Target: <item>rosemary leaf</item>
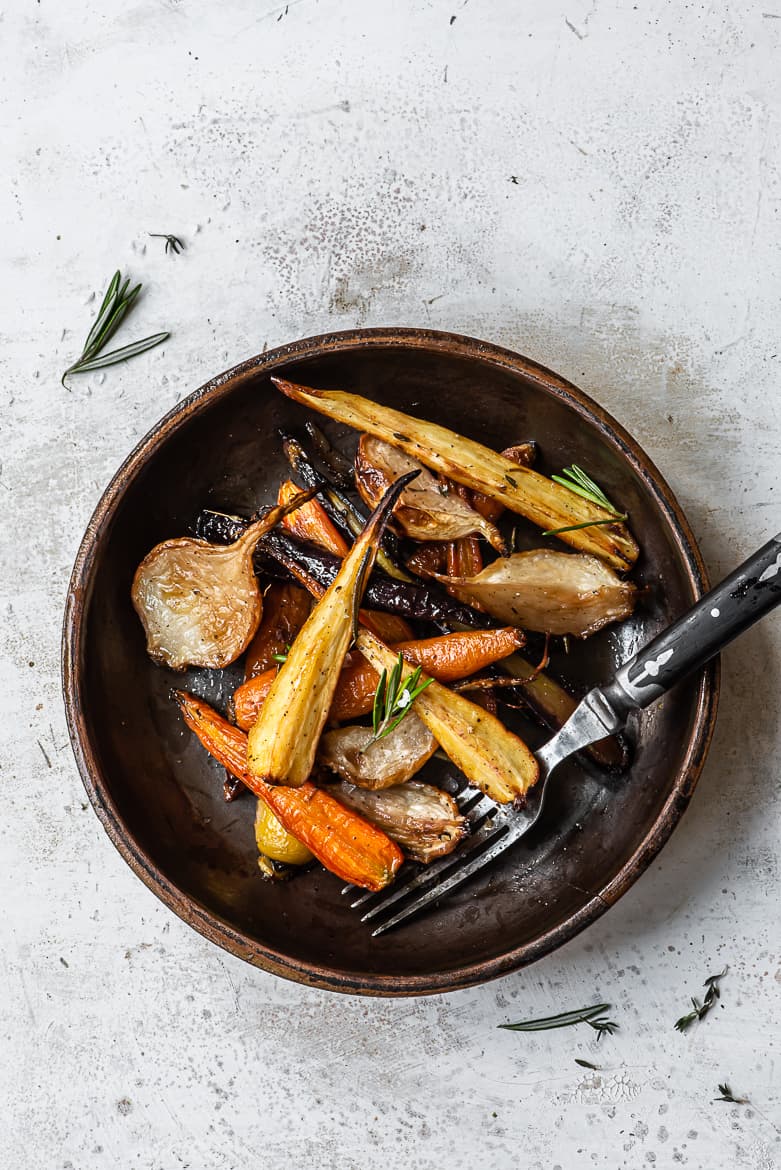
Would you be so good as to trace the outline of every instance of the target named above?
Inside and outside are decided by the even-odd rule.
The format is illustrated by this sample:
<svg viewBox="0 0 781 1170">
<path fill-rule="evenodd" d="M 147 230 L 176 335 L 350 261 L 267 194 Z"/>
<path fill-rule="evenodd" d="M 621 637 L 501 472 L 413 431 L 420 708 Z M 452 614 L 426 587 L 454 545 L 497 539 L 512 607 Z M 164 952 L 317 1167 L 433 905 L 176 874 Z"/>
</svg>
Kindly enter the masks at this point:
<svg viewBox="0 0 781 1170">
<path fill-rule="evenodd" d="M 408 714 L 416 698 L 430 683 L 433 679 L 427 679 L 421 685 L 420 680 L 422 671 L 419 665 L 406 679 L 402 680 L 404 661 L 400 652 L 389 678 L 386 669 L 382 672 L 375 695 L 372 713 L 372 724 L 373 734 L 368 746 L 392 732 Z"/>
<path fill-rule="evenodd" d="M 591 1070 L 598 1071 L 600 1067 L 585 1059 L 579 1058 L 574 1058 L 576 1064 L 584 1068 Z"/>
<path fill-rule="evenodd" d="M 735 1097 L 727 1082 L 718 1085 L 720 1096 L 714 1099 L 714 1101 L 722 1101 L 737 1104 L 748 1104 L 748 1097 Z"/>
<path fill-rule="evenodd" d="M 675 1029 L 681 1032 L 686 1031 L 694 1021 L 703 1019 L 714 1005 L 716 1000 L 720 998 L 719 981 L 728 973 L 728 967 L 726 966 L 720 973 L 710 976 L 704 981 L 704 986 L 708 989 L 702 1002 L 692 995 L 691 1000 L 694 1010 L 679 1018 L 675 1023 Z"/>
<path fill-rule="evenodd" d="M 129 277 L 122 281 L 121 271 L 117 270 L 108 285 L 95 320 L 89 331 L 80 356 L 62 375 L 62 384 L 65 385 L 65 378 L 70 374 L 87 372 L 124 361 L 159 344 L 171 335 L 167 332 L 159 333 L 106 353 L 101 352 L 107 343 L 116 332 L 138 296 L 143 286 L 139 283 L 128 291 L 130 283 Z"/>
<path fill-rule="evenodd" d="M 577 465 L 573 464 L 570 468 L 564 468 L 561 474 L 552 476 L 553 481 L 601 508 L 611 513 L 609 517 L 544 531 L 542 536 L 551 536 L 595 526 L 625 521 L 628 517 L 626 513 L 620 513 L 608 499 L 600 487 Z"/>
<path fill-rule="evenodd" d="M 585 1008 L 571 1011 L 548 1017 L 508 1024 L 497 1025 L 500 1029 L 527 1032 L 547 1030 L 569 1026 L 583 1022 L 590 1023 L 593 1018 L 599 1017 L 612 1006 L 607 1003 L 601 1003 Z"/>
<path fill-rule="evenodd" d="M 185 245 L 181 239 L 172 234 L 164 233 L 147 233 L 152 238 L 160 238 L 165 240 L 165 253 L 179 254 L 184 249 Z"/>
</svg>

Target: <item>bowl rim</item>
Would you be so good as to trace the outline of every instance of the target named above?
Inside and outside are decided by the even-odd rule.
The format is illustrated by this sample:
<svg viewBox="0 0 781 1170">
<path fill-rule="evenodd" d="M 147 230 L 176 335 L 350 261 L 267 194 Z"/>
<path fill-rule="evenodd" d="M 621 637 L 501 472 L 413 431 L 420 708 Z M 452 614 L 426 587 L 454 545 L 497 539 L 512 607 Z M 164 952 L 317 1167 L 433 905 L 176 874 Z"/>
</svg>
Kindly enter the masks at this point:
<svg viewBox="0 0 781 1170">
<path fill-rule="evenodd" d="M 426 975 L 359 974 L 295 959 L 250 937 L 176 886 L 156 865 L 126 827 L 106 787 L 89 735 L 83 707 L 83 675 L 79 659 L 94 576 L 96 551 L 128 484 L 173 432 L 196 413 L 259 374 L 275 371 L 292 361 L 365 347 L 426 349 L 481 361 L 522 375 L 596 425 L 639 476 L 667 524 L 682 561 L 694 601 L 709 589 L 708 575 L 693 533 L 673 492 L 653 462 L 619 422 L 571 382 L 541 364 L 501 346 L 456 333 L 404 327 L 383 327 L 330 332 L 297 340 L 249 358 L 207 381 L 165 414 L 136 445 L 115 473 L 97 504 L 78 549 L 67 592 L 62 635 L 62 686 L 68 731 L 77 766 L 89 800 L 110 840 L 136 875 L 178 917 L 225 950 L 270 973 L 317 988 L 352 994 L 391 997 L 423 995 L 454 991 L 506 975 L 552 952 L 595 921 L 627 891 L 654 859 L 682 817 L 699 779 L 714 731 L 720 683 L 719 659 L 713 659 L 700 675 L 694 717 L 681 766 L 670 793 L 642 842 L 619 870 L 583 907 L 536 938 L 501 955 Z"/>
</svg>

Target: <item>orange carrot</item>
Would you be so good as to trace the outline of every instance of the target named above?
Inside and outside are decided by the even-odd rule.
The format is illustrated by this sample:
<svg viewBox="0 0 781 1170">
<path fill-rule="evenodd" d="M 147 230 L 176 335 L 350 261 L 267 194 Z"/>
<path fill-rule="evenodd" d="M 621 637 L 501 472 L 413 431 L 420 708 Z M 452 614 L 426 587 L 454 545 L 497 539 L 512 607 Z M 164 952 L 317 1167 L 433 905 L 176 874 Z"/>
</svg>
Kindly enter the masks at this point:
<svg viewBox="0 0 781 1170">
<path fill-rule="evenodd" d="M 524 643 L 523 633 L 512 627 L 497 629 L 459 632 L 423 640 L 397 643 L 392 647 L 395 652 L 401 651 L 408 662 L 422 667 L 425 672 L 441 682 L 450 682 L 467 677 L 511 654 Z M 329 719 L 345 722 L 371 711 L 379 679 L 373 668 L 360 656 L 353 655 L 348 657 L 341 672 L 329 712 Z M 276 670 L 271 670 L 246 682 L 235 691 L 233 698 L 236 720 L 240 728 L 247 730 L 252 726 L 276 676 Z"/>
<path fill-rule="evenodd" d="M 296 788 L 268 785 L 247 770 L 247 735 L 229 723 L 203 701 L 183 691 L 177 691 L 176 698 L 185 721 L 209 753 L 239 779 L 260 799 L 265 802 L 286 830 L 294 835 L 324 866 L 343 880 L 370 890 L 380 890 L 391 882 L 403 862 L 403 852 L 384 833 L 338 802 L 324 790 L 317 788 L 308 781 Z"/>
<path fill-rule="evenodd" d="M 344 557 L 349 550 L 349 546 L 328 516 L 321 504 L 314 498 L 283 519 L 283 526 L 301 539 L 309 541 L 337 556 Z M 301 491 L 293 482 L 288 480 L 281 484 L 278 493 L 278 504 L 286 504 Z"/>
<path fill-rule="evenodd" d="M 275 663 L 275 655 L 284 654 L 287 646 L 291 644 L 309 615 L 311 608 L 311 599 L 309 593 L 297 585 L 291 583 L 273 582 L 263 595 L 263 615 L 257 632 L 247 650 L 245 660 L 245 680 L 266 672 Z"/>
<path fill-rule="evenodd" d="M 447 573 L 450 577 L 459 575 L 455 567 L 460 566 L 462 570 L 468 568 L 462 575 L 470 576 L 475 575 L 483 569 L 483 560 L 478 537 L 471 535 L 447 542 Z M 456 484 L 447 480 L 450 493 L 458 495 L 468 503 L 472 503 L 472 493 L 461 485 Z"/>
</svg>

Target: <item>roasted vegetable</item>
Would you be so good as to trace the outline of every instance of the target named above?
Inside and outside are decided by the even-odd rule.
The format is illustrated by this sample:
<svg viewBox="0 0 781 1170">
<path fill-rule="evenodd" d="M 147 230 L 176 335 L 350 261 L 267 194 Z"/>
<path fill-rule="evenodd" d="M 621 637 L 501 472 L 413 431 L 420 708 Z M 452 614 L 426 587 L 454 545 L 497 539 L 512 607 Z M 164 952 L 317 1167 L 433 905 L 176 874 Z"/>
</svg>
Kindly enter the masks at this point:
<svg viewBox="0 0 781 1170">
<path fill-rule="evenodd" d="M 501 452 L 502 456 L 523 467 L 531 467 L 535 461 L 537 448 L 535 441 L 528 441 L 507 447 Z M 505 509 L 504 504 L 478 491 L 471 491 L 471 502 L 474 508 L 487 519 L 495 523 L 501 516 Z"/>
<path fill-rule="evenodd" d="M 627 617 L 633 610 L 637 588 L 630 582 L 623 580 L 600 559 L 584 554 L 570 554 L 546 549 L 519 553 L 497 560 L 472 578 L 436 577 L 459 599 L 486 611 L 499 620 L 544 633 L 586 637 L 609 623 Z"/>
<path fill-rule="evenodd" d="M 522 797 L 538 779 L 539 769 L 535 757 L 524 743 L 507 729 L 489 712 L 433 680 L 415 701 L 415 713 L 426 725 L 449 757 L 472 784 L 480 788 L 498 803 L 508 803 Z M 395 653 L 366 629 L 361 629 L 356 638 L 356 646 L 378 672 L 392 669 L 396 661 Z M 408 677 L 413 668 L 405 664 L 404 677 Z"/>
<path fill-rule="evenodd" d="M 400 493 L 416 472 L 398 480 L 389 490 L 346 557 L 333 583 L 318 602 L 292 645 L 250 732 L 247 761 L 250 772 L 270 783 L 297 786 L 306 781 L 314 763 L 317 743 L 326 720 L 343 661 L 356 626 L 365 583 L 374 561 L 381 532 Z"/>
<path fill-rule="evenodd" d="M 313 859 L 312 852 L 294 836 L 287 831 L 263 799 L 258 799 L 255 821 L 255 834 L 257 846 L 260 854 L 276 862 L 297 866 L 305 864 Z"/>
<path fill-rule="evenodd" d="M 481 571 L 484 566 L 483 557 L 478 538 L 472 534 L 450 541 L 446 545 L 446 572 L 448 576 L 474 576 Z M 473 494 L 461 485 L 452 483 L 449 488 L 450 494 L 458 495 L 463 500 L 467 501 Z"/>
<path fill-rule="evenodd" d="M 486 628 L 496 625 L 491 619 L 452 598 L 434 583 L 425 585 L 392 579 L 375 570 L 369 577 L 364 596 L 364 604 L 372 609 L 398 614 L 409 618 L 439 622 L 457 623 L 474 628 Z M 308 588 L 311 581 L 326 587 L 333 583 L 340 566 L 338 559 L 282 533 L 272 532 L 262 538 L 260 544 L 263 554 L 279 562 L 301 583 Z"/>
<path fill-rule="evenodd" d="M 353 394 L 308 388 L 274 377 L 273 382 L 282 393 L 322 414 L 391 443 L 427 466 L 475 491 L 479 491 L 530 520 L 546 531 L 589 522 L 589 526 L 561 533 L 560 539 L 576 548 L 600 557 L 619 569 L 627 569 L 635 562 L 639 550 L 627 527 L 621 522 L 601 523 L 611 519 L 609 513 L 542 475 L 446 428 L 413 417 Z"/>
<path fill-rule="evenodd" d="M 263 614 L 260 625 L 246 652 L 244 670 L 246 680 L 264 673 L 277 664 L 278 656 L 286 654 L 287 647 L 291 645 L 310 613 L 312 605 L 309 593 L 299 585 L 285 582 L 273 582 L 263 594 Z"/>
<path fill-rule="evenodd" d="M 439 540 L 448 541 L 479 533 L 501 553 L 506 551 L 503 539 L 498 530 L 458 494 L 439 481 L 415 459 L 380 439 L 364 434 L 360 439 L 355 461 L 355 478 L 359 493 L 367 504 L 375 506 L 390 484 L 403 474 L 416 469 L 420 474 L 403 492 L 394 510 L 394 520 L 409 538 L 417 540 Z"/>
<path fill-rule="evenodd" d="M 464 678 L 506 657 L 524 643 L 523 633 L 514 628 L 505 628 L 480 631 L 466 631 L 418 641 L 394 643 L 392 647 L 397 654 L 400 650 L 409 663 L 422 666 L 426 673 L 444 683 Z M 329 718 L 341 722 L 359 717 L 371 711 L 379 680 L 377 672 L 360 654 L 350 654 L 344 663 L 330 707 Z M 249 730 L 269 692 L 277 673 L 276 666 L 237 687 L 233 697 L 236 722 L 242 729 Z"/>
<path fill-rule="evenodd" d="M 467 823 L 452 797 L 433 786 L 414 780 L 402 785 L 382 790 L 370 791 L 342 781 L 332 787 L 340 801 L 361 814 L 384 831 L 403 848 L 408 857 L 425 864 L 452 852 L 467 833 Z"/>
<path fill-rule="evenodd" d="M 299 493 L 288 505 L 271 509 L 265 516 L 251 524 L 237 541 L 223 547 L 195 538 L 173 539 L 157 545 L 142 561 L 135 573 L 131 593 L 133 604 L 145 629 L 148 653 L 156 661 L 175 669 L 182 669 L 187 665 L 220 668 L 230 664 L 245 650 L 261 619 L 262 601 L 252 564 L 253 551 L 259 539 L 284 517 L 310 499 L 313 491 Z"/>
<path fill-rule="evenodd" d="M 437 749 L 437 742 L 423 723 L 411 712 L 391 733 L 373 742 L 372 728 L 360 726 L 341 727 L 322 736 L 318 750 L 318 761 L 345 779 L 363 788 L 380 789 L 402 784 L 416 774 Z"/>
<path fill-rule="evenodd" d="M 349 545 L 333 524 L 322 506 L 316 499 L 312 499 L 282 521 L 282 526 L 300 539 L 309 541 L 328 552 L 343 558 L 348 551 Z M 280 486 L 278 494 L 278 504 L 283 505 L 289 503 L 300 490 L 289 479 Z"/>
<path fill-rule="evenodd" d="M 372 890 L 382 889 L 392 881 L 403 861 L 401 850 L 381 831 L 341 804 L 327 792 L 307 782 L 297 788 L 267 785 L 247 769 L 247 735 L 229 723 L 204 702 L 180 690 L 176 697 L 185 721 L 209 753 L 238 778 L 261 800 L 269 806 L 284 828 L 308 848 L 321 864 L 347 882 Z"/>
</svg>

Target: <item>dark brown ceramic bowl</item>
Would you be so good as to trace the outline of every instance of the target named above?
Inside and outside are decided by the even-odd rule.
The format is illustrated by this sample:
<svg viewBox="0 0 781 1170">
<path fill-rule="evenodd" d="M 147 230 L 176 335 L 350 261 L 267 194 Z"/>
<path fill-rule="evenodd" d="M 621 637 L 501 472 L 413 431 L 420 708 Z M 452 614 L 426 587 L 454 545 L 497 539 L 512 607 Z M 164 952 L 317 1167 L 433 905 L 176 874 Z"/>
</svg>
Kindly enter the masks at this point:
<svg viewBox="0 0 781 1170">
<path fill-rule="evenodd" d="M 252 359 L 212 380 L 169 413 L 137 447 L 116 474 L 94 513 L 76 560 L 64 619 L 64 700 L 76 759 L 91 802 L 111 839 L 138 876 L 176 913 L 212 941 L 261 968 L 317 987 L 373 995 L 411 995 L 451 990 L 505 974 L 550 952 L 595 920 L 639 877 L 669 836 L 691 797 L 712 734 L 718 689 L 717 664 L 683 684 L 636 720 L 633 765 L 618 779 L 576 761 L 557 774 L 542 820 L 528 837 L 490 869 L 423 918 L 375 940 L 343 902 L 338 879 L 315 867 L 289 883 L 265 884 L 257 872 L 251 797 L 224 804 L 221 773 L 181 724 L 169 690 L 183 679 L 151 664 L 129 595 L 134 568 L 155 542 L 184 533 L 204 505 L 247 514 L 270 499 L 285 469 L 276 428 L 301 426 L 307 413 L 272 388 L 272 373 L 317 386 L 354 390 L 455 429 L 498 449 L 529 436 L 539 440 L 541 470 L 551 472 L 575 461 L 587 468 L 614 501 L 627 508 L 642 550 L 635 577 L 648 588 L 634 618 L 575 646 L 557 668 L 579 687 L 606 680 L 619 662 L 688 607 L 706 588 L 705 569 L 685 517 L 659 472 L 625 431 L 573 385 L 525 357 L 466 337 L 424 331 L 391 329 L 354 331 L 307 339 Z M 224 702 L 229 682 L 218 673 L 192 671 L 183 683 Z M 327 426 L 344 446 L 355 440 L 344 428 Z M 535 745 L 544 737 L 530 724 L 525 731 Z"/>
</svg>

